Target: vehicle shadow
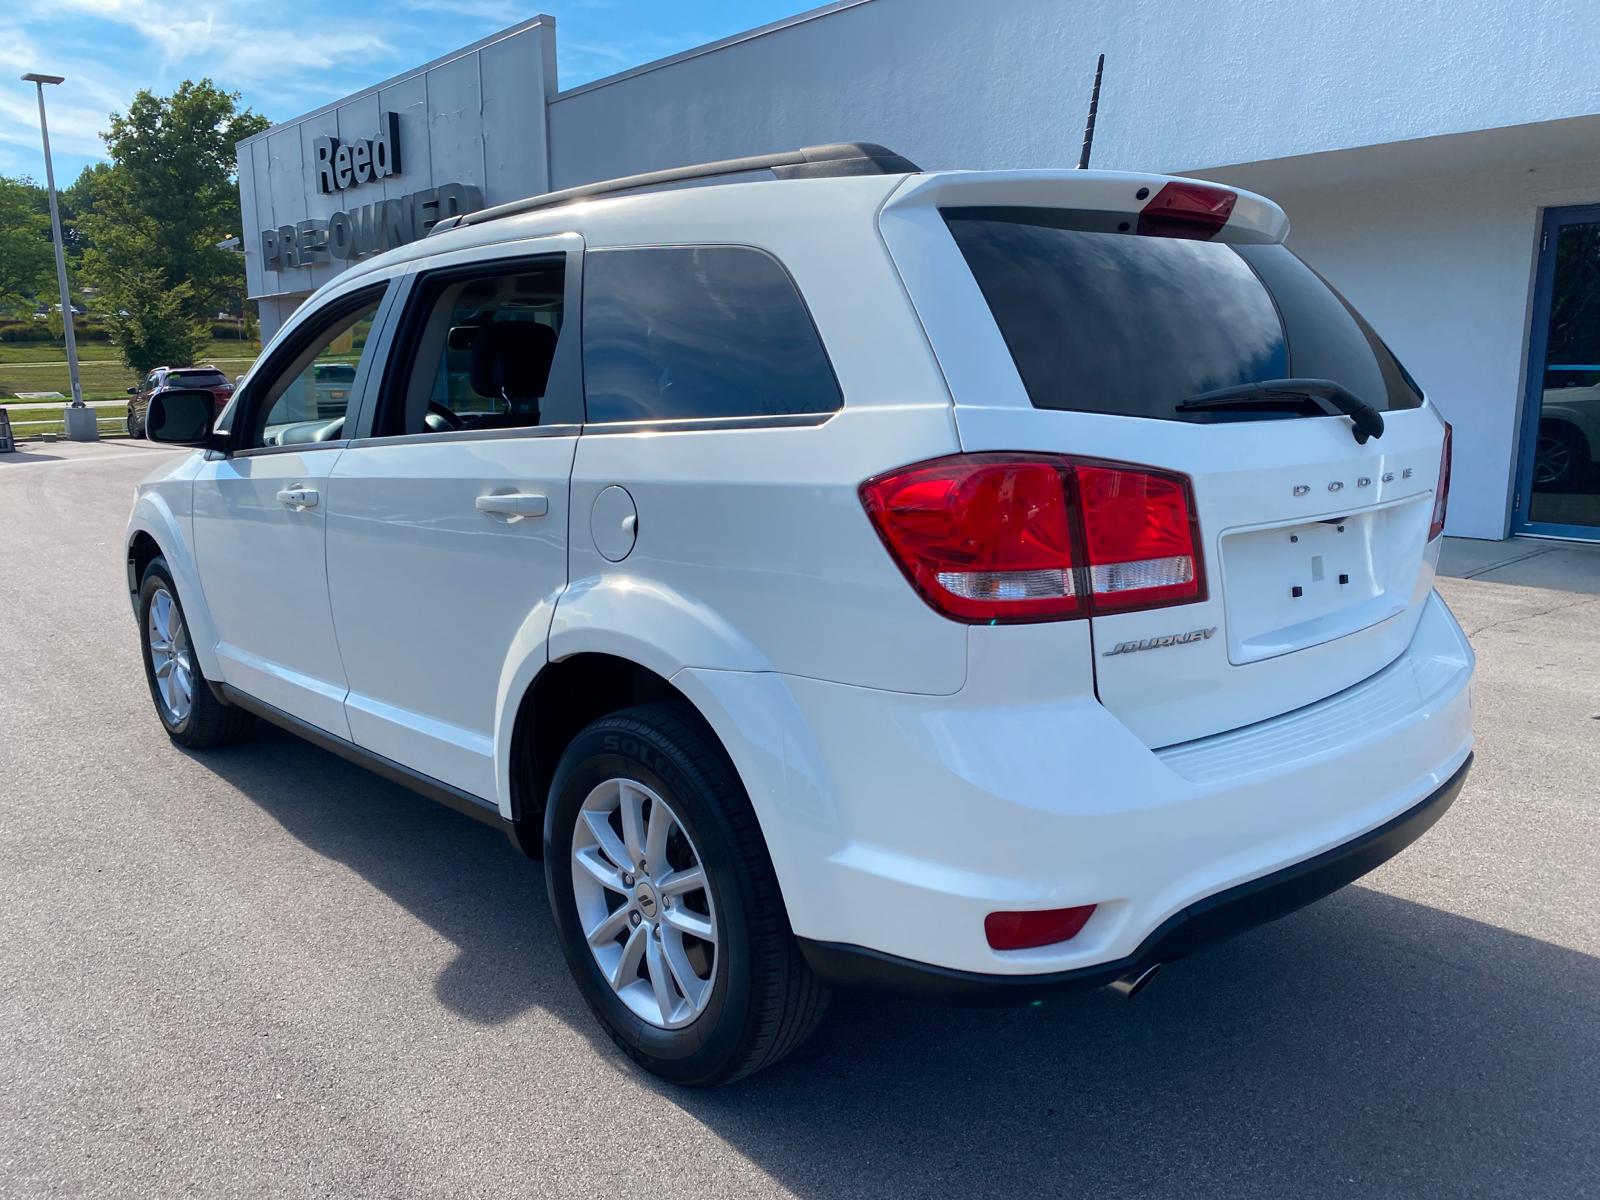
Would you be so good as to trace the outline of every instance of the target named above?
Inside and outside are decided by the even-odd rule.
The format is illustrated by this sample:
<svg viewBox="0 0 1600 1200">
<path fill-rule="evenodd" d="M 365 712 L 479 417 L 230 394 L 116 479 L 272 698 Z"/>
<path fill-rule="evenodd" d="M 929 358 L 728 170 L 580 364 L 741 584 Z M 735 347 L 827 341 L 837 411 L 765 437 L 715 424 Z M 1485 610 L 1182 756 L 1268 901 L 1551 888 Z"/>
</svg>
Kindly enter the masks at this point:
<svg viewBox="0 0 1600 1200">
<path fill-rule="evenodd" d="M 16 450 L 5 452 L 0 452 L 0 464 L 22 464 L 62 460 L 62 455 L 44 453 L 19 443 Z"/>
<path fill-rule="evenodd" d="M 1600 1174 L 1600 959 L 1357 885 L 1302 912 L 1171 967 L 1133 1003 L 1099 990 L 1017 1010 L 952 1010 L 867 995 L 839 995 L 815 1037 L 789 1060 L 745 1082 L 709 1093 L 680 1090 L 636 1074 L 639 1084 L 685 1110 L 791 1191 L 805 1197 L 898 1196 L 1594 1194 Z M 617 1054 L 579 1001 L 550 931 L 541 873 L 494 832 L 275 730 L 253 746 L 203 759 L 307 846 L 346 865 L 458 946 L 460 953 L 435 981 L 438 1001 L 475 1022 L 498 1025 L 535 1004 L 573 1025 L 605 1056 Z"/>
</svg>

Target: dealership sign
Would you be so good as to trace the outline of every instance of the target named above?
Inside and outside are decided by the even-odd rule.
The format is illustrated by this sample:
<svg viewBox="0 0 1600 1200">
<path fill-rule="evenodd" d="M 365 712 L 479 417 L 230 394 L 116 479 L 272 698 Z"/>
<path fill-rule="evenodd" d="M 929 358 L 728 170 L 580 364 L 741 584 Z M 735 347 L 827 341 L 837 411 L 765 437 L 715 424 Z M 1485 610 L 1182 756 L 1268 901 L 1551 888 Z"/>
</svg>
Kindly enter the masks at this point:
<svg viewBox="0 0 1600 1200">
<path fill-rule="evenodd" d="M 331 259 L 352 260 L 422 238 L 440 220 L 483 208 L 482 192 L 475 185 L 448 183 L 395 198 L 376 200 L 368 204 L 333 213 L 327 220 L 312 219 L 261 231 L 260 242 L 265 268 L 274 270 L 327 264 Z"/>
<path fill-rule="evenodd" d="M 398 113 L 387 111 L 381 114 L 380 131 L 376 138 L 342 144 L 337 138 L 326 136 L 316 138 L 313 142 L 318 191 L 323 194 L 332 194 L 370 181 L 383 179 L 401 173 L 401 163 Z"/>
<path fill-rule="evenodd" d="M 424 237 L 436 222 L 483 208 L 484 202 L 480 188 L 454 181 L 334 212 L 327 219 L 309 219 L 260 231 L 260 245 L 265 269 L 278 270 L 322 265 L 334 260 L 349 261 Z M 384 112 L 375 138 L 343 142 L 327 135 L 313 140 L 317 191 L 333 196 L 366 183 L 386 180 L 402 173 L 398 113 Z"/>
</svg>

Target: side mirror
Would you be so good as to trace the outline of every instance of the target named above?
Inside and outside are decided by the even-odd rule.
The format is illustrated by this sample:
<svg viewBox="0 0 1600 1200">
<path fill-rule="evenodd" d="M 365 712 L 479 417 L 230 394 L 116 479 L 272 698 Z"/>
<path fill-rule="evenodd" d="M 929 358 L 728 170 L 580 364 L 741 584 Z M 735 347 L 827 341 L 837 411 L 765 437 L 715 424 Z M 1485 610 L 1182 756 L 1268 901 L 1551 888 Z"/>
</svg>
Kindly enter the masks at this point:
<svg viewBox="0 0 1600 1200">
<path fill-rule="evenodd" d="M 153 394 L 144 422 L 150 441 L 179 445 L 202 446 L 210 443 L 215 417 L 215 398 L 210 391 L 195 389 L 167 389 Z"/>
<path fill-rule="evenodd" d="M 138 395 L 140 391 L 139 386 L 131 386 L 126 389 L 126 394 L 131 395 Z"/>
</svg>

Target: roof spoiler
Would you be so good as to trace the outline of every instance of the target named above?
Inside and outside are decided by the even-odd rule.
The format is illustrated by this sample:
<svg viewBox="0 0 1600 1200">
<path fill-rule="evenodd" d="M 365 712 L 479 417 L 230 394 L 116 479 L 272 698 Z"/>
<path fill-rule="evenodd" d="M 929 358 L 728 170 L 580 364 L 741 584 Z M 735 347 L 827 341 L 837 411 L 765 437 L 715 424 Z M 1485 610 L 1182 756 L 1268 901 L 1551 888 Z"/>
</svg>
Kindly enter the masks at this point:
<svg viewBox="0 0 1600 1200">
<path fill-rule="evenodd" d="M 874 142 L 843 142 L 765 155 L 729 159 L 678 167 L 592 183 L 520 199 L 440 221 L 431 228 L 430 235 L 446 229 L 477 224 L 586 199 L 672 183 L 706 180 L 764 170 L 777 179 L 819 178 L 920 173 L 920 168 L 909 160 Z"/>
</svg>

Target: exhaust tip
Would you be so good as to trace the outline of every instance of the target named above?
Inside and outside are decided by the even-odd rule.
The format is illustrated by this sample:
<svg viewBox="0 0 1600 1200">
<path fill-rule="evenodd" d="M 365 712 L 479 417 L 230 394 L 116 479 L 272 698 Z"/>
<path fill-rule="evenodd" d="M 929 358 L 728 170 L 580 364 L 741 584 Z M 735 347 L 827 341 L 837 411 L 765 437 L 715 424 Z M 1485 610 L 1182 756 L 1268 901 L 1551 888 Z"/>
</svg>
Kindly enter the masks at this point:
<svg viewBox="0 0 1600 1200">
<path fill-rule="evenodd" d="M 1110 990 L 1130 1000 L 1140 993 L 1155 977 L 1163 964 L 1158 962 L 1115 980 L 1105 986 Z"/>
</svg>

